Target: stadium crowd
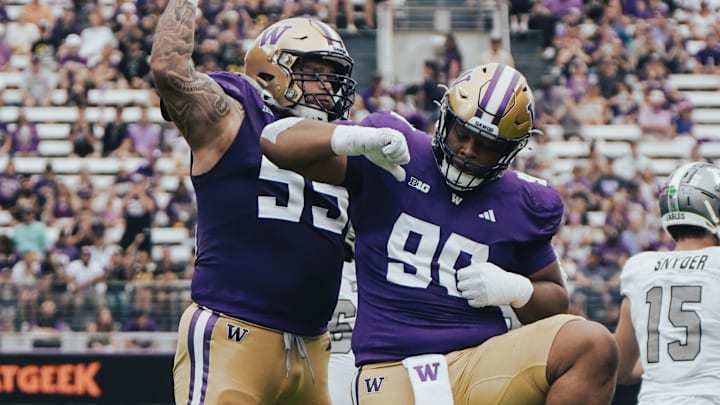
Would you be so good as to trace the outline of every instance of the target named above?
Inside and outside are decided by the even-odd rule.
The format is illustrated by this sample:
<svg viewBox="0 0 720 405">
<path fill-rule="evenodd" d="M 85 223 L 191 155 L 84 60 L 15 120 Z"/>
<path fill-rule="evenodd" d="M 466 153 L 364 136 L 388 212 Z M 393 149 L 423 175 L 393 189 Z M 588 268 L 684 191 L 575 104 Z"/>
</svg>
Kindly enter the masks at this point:
<svg viewBox="0 0 720 405">
<path fill-rule="evenodd" d="M 157 20 L 164 7 L 164 0 L 117 1 L 28 0 L 18 15 L 10 17 L 4 0 L 0 0 L 0 72 L 22 71 L 21 101 L 0 100 L 0 105 L 19 107 L 16 121 L 0 123 L 0 156 L 9 156 L 0 176 L 0 211 L 7 219 L 0 238 L 0 331 L 63 330 L 105 332 L 116 330 L 171 331 L 189 300 L 187 288 L 193 269 L 192 253 L 178 260 L 169 247 L 153 243 L 151 229 L 161 227 L 185 229 L 191 241 L 195 225 L 195 200 L 187 179 L 187 150 L 177 147 L 178 132 L 172 124 L 153 121 L 148 114 L 158 101 L 152 96 L 147 105 L 117 105 L 114 119 L 93 122 L 83 117 L 91 89 L 153 90 L 148 57 Z M 698 144 L 709 140 L 693 138 L 692 103 L 667 80 L 674 73 L 720 73 L 718 0 L 638 1 L 624 0 L 511 0 L 512 30 L 521 36 L 530 28 L 543 32 L 543 58 L 550 68 L 535 90 L 539 128 L 562 128 L 559 138 L 567 142 L 583 141 L 581 128 L 586 125 L 633 124 L 642 128 L 643 140 L 687 138 Z M 594 149 L 568 173 L 553 172 L 554 155 L 544 145 L 558 137 L 549 133 L 534 138 L 529 153 L 522 153 L 514 164 L 521 170 L 554 183 L 565 200 L 565 224 L 553 242 L 569 279 L 572 312 L 601 322 L 613 331 L 620 313 L 619 274 L 626 259 L 639 251 L 670 249 L 673 242 L 661 227 L 656 198 L 662 180 L 653 169 L 651 158 L 643 155 L 632 140 L 629 155 L 611 158 Z M 371 2 L 365 2 L 363 16 L 346 21 L 347 7 L 340 13 L 337 1 L 235 1 L 207 0 L 200 3 L 194 62 L 200 72 L 222 69 L 241 72 L 247 42 L 275 20 L 294 15 L 311 15 L 352 31 L 374 28 Z M 79 107 L 79 118 L 70 126 L 71 157 L 139 158 L 145 163 L 138 167 L 121 166 L 108 185 L 99 186 L 87 167 L 71 186 L 56 174 L 50 162 L 41 174 L 22 173 L 15 168 L 14 158 L 40 156 L 37 123 L 27 119 L 22 108 L 59 105 L 53 100 L 54 89 L 67 89 L 67 97 L 61 104 Z M 395 85 L 378 76 L 356 97 L 351 119 L 358 120 L 374 110 L 393 110 L 432 134 L 442 90 L 436 86 L 451 78 L 450 65 L 463 62 L 457 49 L 426 62 L 414 85 Z M 184 161 L 176 187 L 166 188 L 156 162 L 166 158 Z M 140 108 L 138 122 L 123 121 L 124 108 Z M 91 340 L 93 348 L 109 344 L 105 337 Z M 19 55 L 29 62 L 24 66 L 12 65 Z M 153 342 L 140 341 L 137 347 L 146 347 Z M 689 156 L 688 160 L 703 160 L 703 156 Z"/>
</svg>

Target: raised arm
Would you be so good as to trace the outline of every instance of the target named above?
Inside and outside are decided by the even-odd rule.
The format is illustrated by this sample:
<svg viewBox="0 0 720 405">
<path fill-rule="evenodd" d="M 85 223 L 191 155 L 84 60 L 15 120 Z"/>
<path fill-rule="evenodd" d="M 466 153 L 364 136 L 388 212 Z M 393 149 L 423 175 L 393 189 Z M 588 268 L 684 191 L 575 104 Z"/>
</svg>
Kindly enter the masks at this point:
<svg viewBox="0 0 720 405">
<path fill-rule="evenodd" d="M 170 0 L 159 21 L 154 35 L 151 57 L 151 71 L 158 92 L 163 102 L 166 112 L 186 139 L 195 154 L 196 163 L 202 164 L 202 157 L 197 154 L 199 150 L 212 147 L 216 152 L 213 157 L 219 158 L 235 136 L 244 116 L 241 104 L 225 94 L 222 88 L 208 76 L 196 71 L 191 60 L 194 43 L 195 23 L 197 8 L 197 0 Z"/>
<path fill-rule="evenodd" d="M 388 171 L 400 181 L 405 179 L 405 171 L 400 165 L 410 162 L 410 156 L 404 135 L 395 129 L 363 127 L 352 125 L 338 125 L 315 120 L 296 118 L 284 118 L 265 127 L 261 137 L 261 146 L 264 154 L 279 167 L 295 171 L 310 179 L 331 184 L 340 184 L 345 178 L 347 167 L 347 156 L 363 155 L 377 165 Z"/>
</svg>

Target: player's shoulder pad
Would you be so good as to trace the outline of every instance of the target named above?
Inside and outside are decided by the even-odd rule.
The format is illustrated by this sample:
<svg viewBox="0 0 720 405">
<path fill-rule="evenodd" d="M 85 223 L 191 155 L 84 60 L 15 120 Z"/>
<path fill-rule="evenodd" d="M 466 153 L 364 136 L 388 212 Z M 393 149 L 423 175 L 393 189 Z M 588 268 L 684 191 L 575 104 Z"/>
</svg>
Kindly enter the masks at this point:
<svg viewBox="0 0 720 405">
<path fill-rule="evenodd" d="M 380 111 L 371 114 L 364 118 L 360 123 L 361 126 L 380 128 L 392 128 L 406 134 L 417 131 L 405 118 L 396 112 Z"/>
<path fill-rule="evenodd" d="M 547 180 L 530 175 L 523 172 L 508 170 L 508 172 L 502 177 L 512 181 L 514 190 L 508 190 L 517 195 L 522 196 L 521 203 L 527 217 L 535 226 L 540 231 L 550 236 L 554 235 L 558 230 L 562 223 L 564 211 L 564 204 L 561 197 L 555 188 Z"/>
<path fill-rule="evenodd" d="M 225 92 L 227 94 L 239 101 L 246 107 L 250 103 L 262 108 L 265 104 L 262 97 L 261 90 L 254 81 L 253 79 L 243 74 L 224 71 L 217 71 L 208 74 L 208 76 L 221 86 Z"/>
</svg>

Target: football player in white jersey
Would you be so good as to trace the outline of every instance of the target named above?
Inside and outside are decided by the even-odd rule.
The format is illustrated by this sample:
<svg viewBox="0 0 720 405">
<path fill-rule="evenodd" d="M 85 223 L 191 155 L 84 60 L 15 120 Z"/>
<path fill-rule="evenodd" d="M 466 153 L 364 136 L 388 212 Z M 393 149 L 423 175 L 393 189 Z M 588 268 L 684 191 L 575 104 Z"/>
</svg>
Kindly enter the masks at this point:
<svg viewBox="0 0 720 405">
<path fill-rule="evenodd" d="M 328 327 L 331 338 L 331 351 L 328 369 L 328 383 L 332 405 L 352 405 L 351 386 L 356 371 L 354 354 L 351 349 L 351 342 L 352 334 L 355 324 L 358 302 L 354 255 L 354 232 L 351 226 L 346 239 L 346 252 L 342 275 L 340 290 L 336 307 Z"/>
<path fill-rule="evenodd" d="M 642 381 L 638 398 L 640 404 L 668 404 L 679 405 L 720 404 L 720 246 L 720 169 L 708 163 L 688 163 L 675 170 L 660 193 L 659 202 L 663 225 L 676 242 L 675 250 L 667 252 L 642 252 L 630 258 L 622 270 L 621 291 L 624 296 L 619 324 L 615 334 L 620 351 L 618 382 L 622 384 L 633 384 Z"/>
</svg>

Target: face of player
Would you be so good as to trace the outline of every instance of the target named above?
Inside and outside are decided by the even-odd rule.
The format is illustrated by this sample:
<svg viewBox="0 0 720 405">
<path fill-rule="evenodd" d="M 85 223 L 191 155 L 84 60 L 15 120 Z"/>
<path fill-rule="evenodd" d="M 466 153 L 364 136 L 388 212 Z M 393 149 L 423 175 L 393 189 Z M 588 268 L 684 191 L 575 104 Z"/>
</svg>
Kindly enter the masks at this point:
<svg viewBox="0 0 720 405">
<path fill-rule="evenodd" d="M 458 125 L 453 125 L 447 137 L 447 145 L 456 155 L 452 163 L 457 168 L 462 170 L 468 164 L 477 167 L 489 167 L 494 166 L 506 151 L 506 147 L 498 143 L 474 133 Z"/>
<path fill-rule="evenodd" d="M 294 72 L 299 73 L 304 77 L 303 84 L 303 93 L 305 98 L 305 102 L 312 104 L 319 105 L 329 108 L 333 105 L 332 95 L 335 91 L 332 86 L 332 82 L 327 80 L 328 76 L 336 73 L 335 66 L 331 63 L 326 61 L 309 59 L 303 62 Z"/>
</svg>

